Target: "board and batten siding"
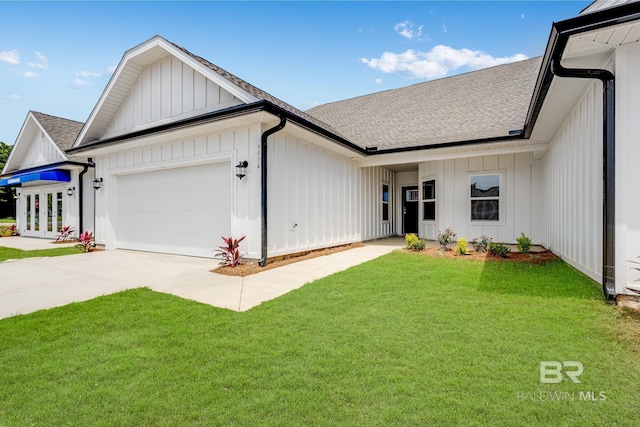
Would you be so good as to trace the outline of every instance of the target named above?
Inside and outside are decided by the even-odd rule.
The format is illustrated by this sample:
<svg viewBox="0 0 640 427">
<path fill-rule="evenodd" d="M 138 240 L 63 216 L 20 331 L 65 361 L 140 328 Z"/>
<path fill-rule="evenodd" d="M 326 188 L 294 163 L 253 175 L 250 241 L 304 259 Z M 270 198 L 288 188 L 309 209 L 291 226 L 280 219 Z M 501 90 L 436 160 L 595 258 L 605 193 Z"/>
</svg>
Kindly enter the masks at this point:
<svg viewBox="0 0 640 427">
<path fill-rule="evenodd" d="M 636 43 L 617 48 L 615 56 L 616 82 L 616 228 L 615 236 L 616 240 L 615 272 L 617 293 L 632 294 L 626 287 L 630 285 L 638 286 L 640 282 L 640 272 L 631 268 L 636 266 L 629 262 L 630 260 L 639 261 L 640 251 L 640 200 L 639 191 L 640 181 L 638 172 L 640 161 L 640 145 L 638 136 L 640 135 L 640 71 L 640 46 Z"/>
<path fill-rule="evenodd" d="M 543 160 L 544 167 L 546 202 L 544 244 L 563 259 L 593 279 L 600 281 L 602 274 L 602 206 L 603 188 L 602 165 L 602 85 L 598 82 L 590 85 L 553 140 L 549 151 Z"/>
<path fill-rule="evenodd" d="M 44 132 L 38 132 L 28 144 L 29 148 L 19 169 L 25 169 L 40 166 L 58 161 L 64 161 L 63 157 L 46 135 Z"/>
<path fill-rule="evenodd" d="M 289 134 L 284 130 L 270 137 L 268 148 L 269 167 L 268 172 L 268 257 L 293 253 L 316 248 L 326 247 L 389 236 L 395 234 L 394 219 L 394 193 L 396 173 L 382 167 L 360 168 L 355 161 Z M 389 221 L 382 221 L 382 184 L 389 185 Z"/>
<path fill-rule="evenodd" d="M 287 134 L 285 130 L 270 136 L 268 146 L 268 256 L 270 257 L 389 236 L 395 233 L 393 208 L 396 173 L 382 167 L 360 168 L 355 161 L 297 137 Z M 217 162 L 230 162 L 231 188 L 231 235 L 235 237 L 248 236 L 241 246 L 246 258 L 261 258 L 261 211 L 260 152 L 261 124 L 256 124 L 213 133 L 174 140 L 138 147 L 96 157 L 96 177 L 103 177 L 102 189 L 96 191 L 96 240 L 110 249 L 116 248 L 118 175 L 128 174 Z M 382 221 L 382 184 L 390 185 L 389 221 Z M 245 178 L 239 180 L 235 175 L 235 164 L 246 159 L 249 164 Z M 176 213 L 176 221 L 166 227 L 180 227 L 180 215 Z M 212 250 L 222 242 L 213 241 Z"/>
<path fill-rule="evenodd" d="M 173 57 L 169 57 L 144 69 L 109 126 L 103 138 L 106 138 L 133 131 L 153 125 L 211 111 L 217 110 L 240 104 L 241 101 L 212 81 L 177 58 Z"/>
<path fill-rule="evenodd" d="M 169 135 L 166 142 L 132 148 L 96 157 L 96 177 L 103 178 L 102 188 L 96 191 L 96 241 L 106 245 L 107 250 L 117 248 L 115 231 L 117 227 L 117 188 L 119 175 L 206 164 L 225 162 L 229 163 L 229 170 L 231 190 L 231 228 L 227 233 L 235 237 L 246 236 L 260 236 L 259 190 L 260 186 L 258 146 L 260 139 L 260 125 L 256 124 L 208 134 L 171 140 Z M 260 252 L 260 240 L 255 238 L 247 239 L 242 250 L 249 255 L 254 255 Z M 246 177 L 240 180 L 235 177 L 235 165 L 240 160 L 248 160 L 249 166 Z M 177 212 L 174 223 L 167 224 L 168 228 L 180 228 L 180 217 Z M 210 242 L 212 250 L 222 243 L 222 239 Z M 179 212 L 179 206 L 175 206 L 175 211 Z M 193 179 L 198 180 L 198 176 L 194 174 Z M 167 200 L 167 204 L 171 204 L 172 200 Z"/>
<path fill-rule="evenodd" d="M 538 192 L 532 190 L 543 184 L 539 174 L 534 173 L 535 164 L 532 153 L 517 153 L 511 154 L 489 155 L 423 162 L 419 164 L 419 190 L 420 194 L 419 221 L 420 236 L 434 241 L 440 232 L 447 228 L 451 228 L 461 238 L 471 239 L 486 235 L 499 242 L 514 243 L 522 231 L 532 239 L 534 243 L 542 243 L 543 238 L 536 223 L 542 212 L 542 202 Z M 501 175 L 500 194 L 500 221 L 471 221 L 470 176 L 497 174 Z M 422 188 L 422 181 L 436 179 L 436 221 L 423 221 Z"/>
</svg>

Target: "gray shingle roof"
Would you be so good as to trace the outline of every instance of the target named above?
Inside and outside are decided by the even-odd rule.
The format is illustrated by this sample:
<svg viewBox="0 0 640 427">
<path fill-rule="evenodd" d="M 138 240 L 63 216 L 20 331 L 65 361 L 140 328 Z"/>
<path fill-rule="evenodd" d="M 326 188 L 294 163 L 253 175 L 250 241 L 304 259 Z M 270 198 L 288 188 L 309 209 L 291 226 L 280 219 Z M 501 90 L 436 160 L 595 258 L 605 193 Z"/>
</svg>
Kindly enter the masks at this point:
<svg viewBox="0 0 640 427">
<path fill-rule="evenodd" d="M 59 117 L 53 116 L 35 111 L 31 111 L 32 114 L 41 125 L 57 146 L 64 152 L 72 147 L 84 124 L 84 123 Z M 80 155 L 70 155 L 65 152 L 65 155 L 69 161 L 86 162 L 87 158 Z"/>
<path fill-rule="evenodd" d="M 307 113 L 330 125 L 352 142 L 362 147 L 375 146 L 380 150 L 501 137 L 508 136 L 509 131 L 523 129 L 527 112 L 542 59 L 539 57 L 422 83 L 327 104 L 312 108 Z"/>
<path fill-rule="evenodd" d="M 80 122 L 49 115 L 35 111 L 31 111 L 34 116 L 42 126 L 47 133 L 52 139 L 55 144 L 63 151 L 67 150 L 72 146 L 80 132 L 84 124 Z"/>
</svg>

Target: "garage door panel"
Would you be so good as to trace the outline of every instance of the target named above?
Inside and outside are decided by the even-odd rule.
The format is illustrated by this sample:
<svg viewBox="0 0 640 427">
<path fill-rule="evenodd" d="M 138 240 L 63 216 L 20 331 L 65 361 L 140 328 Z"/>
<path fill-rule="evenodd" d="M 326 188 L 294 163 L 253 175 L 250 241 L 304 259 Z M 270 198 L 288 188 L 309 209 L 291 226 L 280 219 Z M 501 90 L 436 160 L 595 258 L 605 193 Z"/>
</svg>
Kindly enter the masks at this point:
<svg viewBox="0 0 640 427">
<path fill-rule="evenodd" d="M 213 185 L 224 186 L 228 186 L 231 180 L 230 175 L 229 163 L 216 163 L 212 164 L 187 167 L 167 169 L 120 176 L 120 178 L 132 185 L 118 190 L 123 192 L 132 191 L 141 191 L 145 192 L 150 191 L 178 189 L 201 188 Z M 196 176 L 200 179 L 192 179 Z"/>
<path fill-rule="evenodd" d="M 222 209 L 215 211 L 202 211 L 196 212 L 192 211 L 182 212 L 178 210 L 164 211 L 160 211 L 151 213 L 145 212 L 124 212 L 119 215 L 119 229 L 123 232 L 133 232 L 136 230 L 155 231 L 153 230 L 164 232 L 176 230 L 184 230 L 185 233 L 214 233 L 219 224 L 214 224 L 212 220 L 216 217 L 229 216 L 231 212 Z M 193 230 L 192 224 L 200 224 L 197 230 Z"/>
<path fill-rule="evenodd" d="M 220 235 L 230 235 L 231 210 L 230 206 L 231 196 L 230 162 L 161 170 L 118 176 L 118 187 L 116 231 L 117 248 L 129 249 L 208 257 L 213 257 L 213 250 L 220 244 Z"/>
<path fill-rule="evenodd" d="M 183 207 L 190 206 L 195 210 L 207 210 L 228 209 L 228 200 L 231 196 L 229 188 L 207 187 L 194 193 L 187 190 L 175 190 L 164 192 L 154 192 L 150 193 L 138 192 L 132 192 L 121 194 L 119 199 L 120 211 L 125 212 L 152 212 L 176 210 L 183 210 Z M 192 200 L 195 198 L 200 198 L 200 200 Z"/>
</svg>

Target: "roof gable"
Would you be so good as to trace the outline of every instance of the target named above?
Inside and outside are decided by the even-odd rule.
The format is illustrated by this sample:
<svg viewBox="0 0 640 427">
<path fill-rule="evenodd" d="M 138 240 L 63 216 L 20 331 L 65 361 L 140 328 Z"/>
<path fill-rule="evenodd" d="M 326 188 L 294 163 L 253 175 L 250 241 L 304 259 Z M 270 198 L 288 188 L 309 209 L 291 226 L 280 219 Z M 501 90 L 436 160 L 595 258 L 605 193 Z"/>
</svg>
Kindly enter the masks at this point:
<svg viewBox="0 0 640 427">
<path fill-rule="evenodd" d="M 11 154 L 2 173 L 8 173 L 62 161 L 70 161 L 69 157 L 64 151 L 72 146 L 82 127 L 83 123 L 33 111 L 30 111 L 27 116 L 12 150 Z"/>
<path fill-rule="evenodd" d="M 126 52 L 73 146 L 77 147 L 89 142 L 167 123 L 193 115 L 244 103 L 256 102 L 258 98 L 206 65 L 199 61 L 192 55 L 161 37 L 157 36 Z"/>
<path fill-rule="evenodd" d="M 155 63 L 148 66 L 142 70 L 137 81 L 132 87 L 105 132 L 100 138 L 103 139 L 125 134 L 188 117 L 235 106 L 243 103 L 239 98 L 180 59 L 170 55 Z"/>
</svg>

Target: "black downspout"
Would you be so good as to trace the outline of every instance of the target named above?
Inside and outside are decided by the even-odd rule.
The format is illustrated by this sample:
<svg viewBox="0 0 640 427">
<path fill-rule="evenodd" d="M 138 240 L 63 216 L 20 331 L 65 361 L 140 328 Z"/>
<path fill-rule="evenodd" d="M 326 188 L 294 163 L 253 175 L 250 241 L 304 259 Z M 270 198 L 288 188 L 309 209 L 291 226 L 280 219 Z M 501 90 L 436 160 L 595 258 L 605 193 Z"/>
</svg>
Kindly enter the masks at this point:
<svg viewBox="0 0 640 427">
<path fill-rule="evenodd" d="M 83 213 L 84 193 L 83 176 L 87 173 L 89 166 L 93 167 L 93 162 L 89 158 L 89 164 L 84 165 L 83 170 L 79 174 L 79 205 L 79 229 L 78 233 L 83 233 Z"/>
<path fill-rule="evenodd" d="M 563 51 L 571 34 L 560 33 L 557 47 L 551 61 L 551 69 L 554 74 L 560 77 L 599 79 L 603 85 L 603 259 L 602 288 L 606 302 L 615 303 L 617 297 L 615 289 L 615 96 L 614 75 L 610 71 L 602 69 L 572 69 L 564 68 L 560 62 Z"/>
<path fill-rule="evenodd" d="M 262 267 L 266 264 L 267 256 L 268 237 L 267 216 L 267 144 L 269 136 L 283 129 L 286 124 L 286 119 L 283 114 L 280 118 L 280 123 L 274 127 L 263 132 L 261 138 L 261 157 L 260 161 L 261 173 L 261 236 L 261 257 L 259 261 L 259 266 Z"/>
</svg>

